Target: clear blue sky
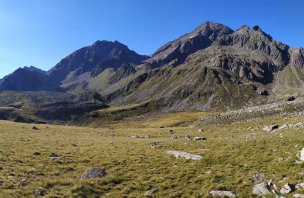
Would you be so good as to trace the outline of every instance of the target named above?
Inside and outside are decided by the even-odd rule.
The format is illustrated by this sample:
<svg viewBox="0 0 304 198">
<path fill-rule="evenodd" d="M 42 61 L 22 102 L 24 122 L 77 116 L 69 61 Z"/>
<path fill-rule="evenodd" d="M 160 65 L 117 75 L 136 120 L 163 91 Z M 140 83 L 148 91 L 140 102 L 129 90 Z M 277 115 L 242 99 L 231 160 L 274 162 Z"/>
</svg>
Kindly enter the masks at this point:
<svg viewBox="0 0 304 198">
<path fill-rule="evenodd" d="M 190 31 L 205 21 L 219 22 L 228 25 L 235 30 L 245 23 L 250 26 L 259 25 L 266 32 L 272 35 L 275 39 L 296 47 L 304 46 L 304 0 L 254 0 L 250 1 L 242 0 L 0 0 L 0 78 L 21 66 L 32 65 L 47 70 L 67 55 L 77 49 L 91 44 L 97 40 L 117 40 L 127 45 L 132 49 L 141 54 L 151 54 L 159 47 L 165 43 Z"/>
</svg>

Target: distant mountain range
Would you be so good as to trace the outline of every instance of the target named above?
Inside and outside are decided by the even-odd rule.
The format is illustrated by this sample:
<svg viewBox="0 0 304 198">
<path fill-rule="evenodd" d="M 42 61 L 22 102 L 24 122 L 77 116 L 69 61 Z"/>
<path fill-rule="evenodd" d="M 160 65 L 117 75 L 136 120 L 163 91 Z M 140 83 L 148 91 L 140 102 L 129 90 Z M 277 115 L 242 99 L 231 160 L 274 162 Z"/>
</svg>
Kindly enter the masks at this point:
<svg viewBox="0 0 304 198">
<path fill-rule="evenodd" d="M 275 40 L 258 26 L 251 27 L 243 26 L 235 30 L 219 23 L 206 22 L 187 34 L 160 47 L 151 57 L 138 54 L 119 42 L 99 41 L 90 46 L 77 50 L 63 59 L 51 69 L 46 72 L 33 67 L 18 68 L 16 71 L 0 80 L 0 91 L 4 92 L 9 91 L 19 92 L 30 91 L 50 91 L 58 93 L 80 94 L 86 92 L 95 92 L 100 94 L 103 102 L 108 105 L 128 104 L 139 103 L 153 100 L 163 106 L 162 111 L 175 111 L 195 109 L 200 110 L 208 110 L 214 108 L 233 108 L 250 104 L 263 103 L 270 99 L 281 97 L 285 94 L 301 92 L 304 87 L 304 49 L 291 47 Z"/>
</svg>

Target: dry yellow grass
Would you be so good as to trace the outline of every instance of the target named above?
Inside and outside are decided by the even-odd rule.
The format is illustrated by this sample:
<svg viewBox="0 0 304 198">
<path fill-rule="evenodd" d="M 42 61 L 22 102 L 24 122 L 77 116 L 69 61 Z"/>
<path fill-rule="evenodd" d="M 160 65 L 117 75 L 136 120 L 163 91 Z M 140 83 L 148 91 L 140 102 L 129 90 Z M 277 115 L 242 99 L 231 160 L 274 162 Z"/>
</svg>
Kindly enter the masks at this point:
<svg viewBox="0 0 304 198">
<path fill-rule="evenodd" d="M 204 133 L 197 132 L 198 128 L 180 127 L 173 127 L 157 128 L 157 126 L 172 126 L 177 120 L 186 121 L 197 114 L 184 113 L 167 115 L 138 123 L 133 123 L 128 126 L 114 125 L 110 127 L 97 129 L 80 127 L 45 125 L 36 125 L 40 130 L 32 130 L 33 125 L 0 121 L 0 181 L 5 182 L 0 189 L 0 197 L 33 197 L 35 189 L 44 188 L 46 197 L 143 197 L 145 192 L 154 187 L 160 189 L 155 193 L 155 197 L 206 197 L 209 191 L 215 189 L 225 189 L 235 191 L 239 197 L 251 197 L 252 187 L 252 176 L 258 172 L 264 172 L 267 176 L 266 180 L 272 178 L 280 187 L 285 183 L 279 183 L 283 178 L 288 178 L 285 182 L 295 183 L 304 181 L 303 165 L 294 164 L 298 151 L 304 147 L 304 133 L 303 128 L 292 128 L 268 134 L 260 129 L 264 126 L 273 123 L 295 122 L 302 121 L 303 117 L 283 119 L 283 117 L 259 121 L 220 126 L 203 126 Z M 91 167 L 98 167 L 105 168 L 110 175 L 103 179 L 81 181 L 77 177 Z M 176 158 L 167 154 L 167 150 L 179 150 L 202 155 L 203 159 L 199 162 Z M 185 139 L 185 135 L 206 137 L 207 141 L 190 141 Z M 145 139 L 139 139 L 129 138 L 133 135 L 148 135 L 152 137 Z M 48 157 L 53 153 L 57 154 L 62 159 L 54 162 Z M 165 143 L 160 148 L 151 148 L 150 145 L 158 141 Z M 27 178 L 28 184 L 22 187 L 17 185 L 23 178 Z M 171 134 L 167 130 L 174 130 L 178 140 L 170 139 Z M 279 158 L 284 160 L 278 162 Z"/>
</svg>

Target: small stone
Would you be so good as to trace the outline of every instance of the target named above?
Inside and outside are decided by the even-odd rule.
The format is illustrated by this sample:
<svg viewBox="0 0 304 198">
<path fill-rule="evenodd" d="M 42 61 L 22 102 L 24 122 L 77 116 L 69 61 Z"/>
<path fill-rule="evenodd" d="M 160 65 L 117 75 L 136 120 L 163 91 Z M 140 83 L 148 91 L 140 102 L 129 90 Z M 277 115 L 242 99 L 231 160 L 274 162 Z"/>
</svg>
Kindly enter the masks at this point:
<svg viewBox="0 0 304 198">
<path fill-rule="evenodd" d="M 287 194 L 293 192 L 295 190 L 295 186 L 292 184 L 288 183 L 286 184 L 280 189 L 280 193 L 283 194 Z"/>
<path fill-rule="evenodd" d="M 169 138 L 174 139 L 178 139 L 178 137 L 176 136 L 172 136 Z"/>
<path fill-rule="evenodd" d="M 35 126 L 34 127 L 33 125 L 32 130 L 40 130 Z"/>
<path fill-rule="evenodd" d="M 57 155 L 58 154 L 52 153 L 49 158 L 51 159 L 49 160 L 55 161 L 59 160 L 62 158 Z"/>
<path fill-rule="evenodd" d="M 177 158 L 181 157 L 186 159 L 197 160 L 201 160 L 202 158 L 202 156 L 198 155 L 185 152 L 181 151 L 177 151 L 171 150 L 173 151 L 167 151 L 168 154 L 172 154 L 173 155 Z"/>
<path fill-rule="evenodd" d="M 174 133 L 174 130 L 169 130 L 168 132 L 172 134 Z"/>
<path fill-rule="evenodd" d="M 150 145 L 150 148 L 158 148 L 163 146 L 165 144 L 162 142 L 157 141 L 159 142 L 155 142 Z"/>
<path fill-rule="evenodd" d="M 253 188 L 252 194 L 260 196 L 269 195 L 271 194 L 271 192 L 270 188 L 267 183 L 259 183 L 261 184 L 256 184 Z"/>
<path fill-rule="evenodd" d="M 27 179 L 23 179 L 19 182 L 18 182 L 17 186 L 19 187 L 23 187 L 27 185 L 28 185 L 28 183 Z"/>
<path fill-rule="evenodd" d="M 231 198 L 236 197 L 236 193 L 235 193 L 231 191 L 226 191 L 216 190 L 212 190 L 214 191 L 210 191 L 209 194 L 210 196 L 215 197 L 227 197 Z"/>
<path fill-rule="evenodd" d="M 144 136 L 130 136 L 130 138 L 137 138 L 141 139 L 150 138 L 150 136 L 148 135 Z"/>
<path fill-rule="evenodd" d="M 203 137 L 195 137 L 191 140 L 197 141 L 195 140 L 207 140 L 207 138 Z"/>
<path fill-rule="evenodd" d="M 34 192 L 34 195 L 37 196 L 44 196 L 45 194 L 45 189 L 41 188 L 38 188 L 40 189 L 36 189 Z"/>
<path fill-rule="evenodd" d="M 293 96 L 289 96 L 287 99 L 287 101 L 294 101 L 296 98 Z"/>
<path fill-rule="evenodd" d="M 302 194 L 294 194 L 293 197 L 296 198 L 304 198 L 304 195 Z"/>
<path fill-rule="evenodd" d="M 88 170 L 79 177 L 81 179 L 87 179 L 102 178 L 107 176 L 107 174 L 105 170 L 103 169 L 93 167 L 92 169 Z"/>
<path fill-rule="evenodd" d="M 157 188 L 153 188 L 153 189 L 146 191 L 145 196 L 148 197 L 153 197 L 155 192 L 159 190 Z"/>
<path fill-rule="evenodd" d="M 203 129 L 198 129 L 198 132 L 203 132 Z"/>
</svg>

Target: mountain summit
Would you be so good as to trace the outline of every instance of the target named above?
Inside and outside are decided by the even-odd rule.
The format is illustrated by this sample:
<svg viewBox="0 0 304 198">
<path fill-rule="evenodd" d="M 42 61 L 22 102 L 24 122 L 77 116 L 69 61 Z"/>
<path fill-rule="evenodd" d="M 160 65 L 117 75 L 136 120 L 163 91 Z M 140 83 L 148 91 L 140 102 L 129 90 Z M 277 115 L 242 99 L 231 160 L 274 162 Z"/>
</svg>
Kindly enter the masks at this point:
<svg viewBox="0 0 304 198">
<path fill-rule="evenodd" d="M 48 73 L 51 79 L 58 83 L 62 81 L 74 78 L 88 72 L 92 75 L 95 76 L 102 72 L 104 69 L 109 68 L 117 69 L 124 64 L 128 64 L 128 63 L 136 65 L 141 63 L 147 57 L 142 56 L 131 50 L 129 50 L 127 46 L 117 41 L 113 42 L 109 41 L 96 41 L 93 45 L 79 49 L 63 59 L 50 70 L 49 69 Z"/>
</svg>

